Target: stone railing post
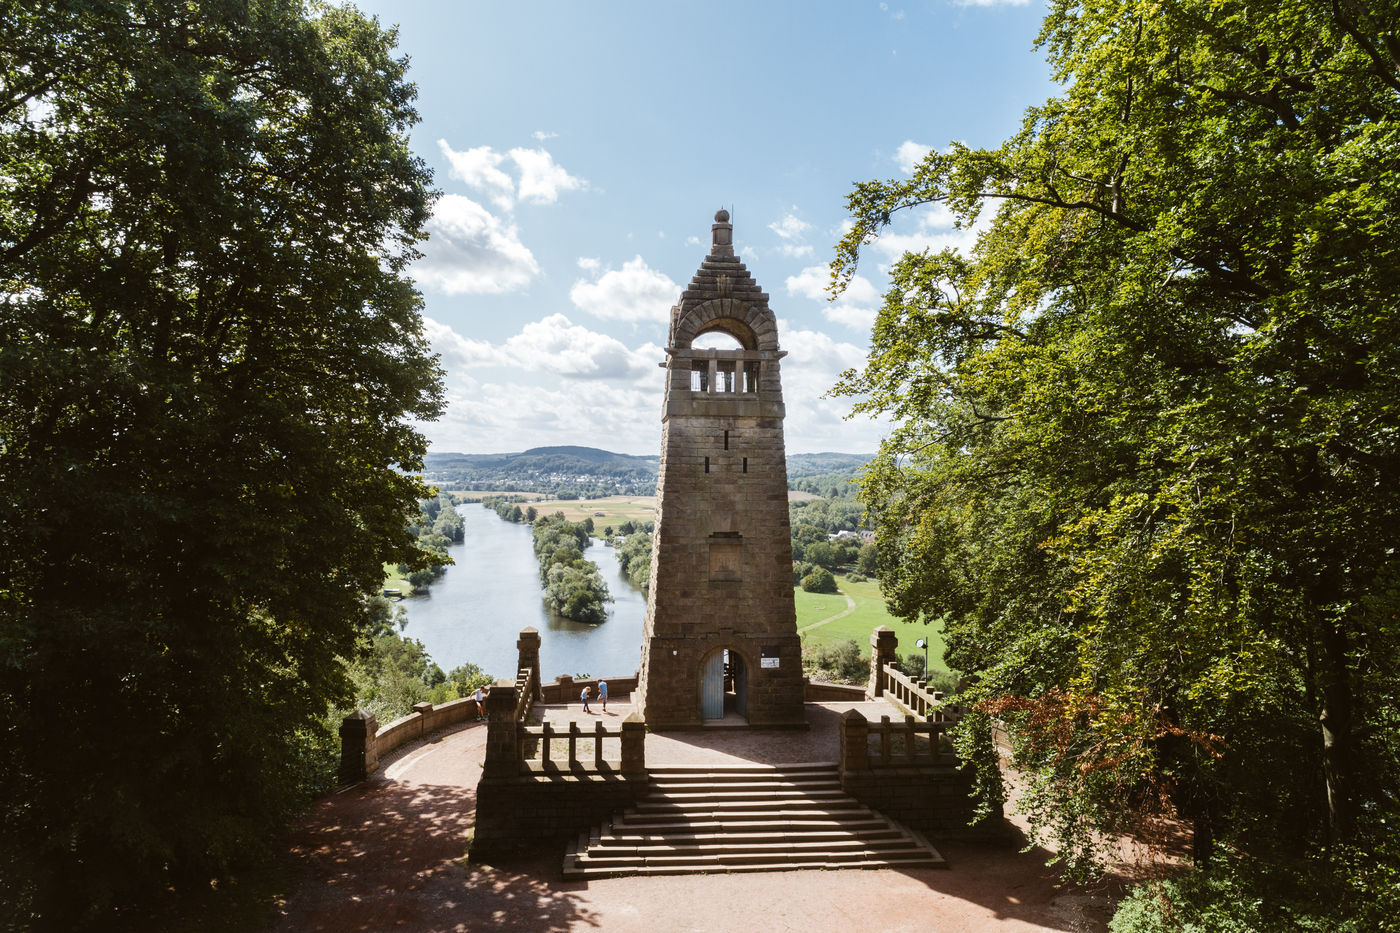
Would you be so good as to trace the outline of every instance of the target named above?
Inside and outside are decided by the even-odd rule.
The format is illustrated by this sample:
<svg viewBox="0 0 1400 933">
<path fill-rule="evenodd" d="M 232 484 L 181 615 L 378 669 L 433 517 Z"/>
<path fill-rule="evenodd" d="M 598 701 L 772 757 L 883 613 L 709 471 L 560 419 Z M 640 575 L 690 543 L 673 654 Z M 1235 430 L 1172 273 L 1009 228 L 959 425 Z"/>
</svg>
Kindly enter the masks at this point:
<svg viewBox="0 0 1400 933">
<path fill-rule="evenodd" d="M 889 663 L 897 663 L 897 637 L 894 631 L 886 626 L 880 626 L 873 630 L 871 638 L 871 672 L 866 694 L 870 700 L 883 696 L 885 689 L 885 678 L 883 672 L 883 665 Z"/>
<path fill-rule="evenodd" d="M 518 657 L 517 670 L 531 669 L 534 673 L 533 682 L 531 686 L 531 702 L 543 702 L 540 672 L 540 656 L 541 638 L 538 630 L 532 627 L 527 627 L 521 630 L 517 643 Z"/>
<path fill-rule="evenodd" d="M 485 702 L 486 714 L 488 718 L 486 752 L 482 773 L 489 777 L 515 776 L 519 771 L 518 726 L 515 715 L 516 711 L 515 683 L 509 680 L 497 680 L 488 689 Z"/>
<path fill-rule="evenodd" d="M 425 736 L 436 730 L 438 717 L 435 713 L 434 705 L 429 702 L 424 702 L 413 705 L 413 711 L 420 716 L 419 736 Z"/>
<path fill-rule="evenodd" d="M 857 710 L 851 709 L 843 713 L 840 718 L 840 772 L 843 779 L 848 772 L 869 770 L 868 749 L 869 723 L 867 719 Z"/>
<path fill-rule="evenodd" d="M 644 775 L 646 770 L 644 745 L 646 733 L 645 723 L 638 713 L 633 712 L 622 721 L 621 726 L 622 734 L 620 742 L 621 746 L 621 770 L 624 775 Z"/>
<path fill-rule="evenodd" d="M 342 746 L 338 776 L 341 783 L 353 783 L 363 780 L 378 768 L 378 760 L 376 744 L 377 719 L 371 714 L 359 709 L 345 717 L 339 729 Z"/>
</svg>

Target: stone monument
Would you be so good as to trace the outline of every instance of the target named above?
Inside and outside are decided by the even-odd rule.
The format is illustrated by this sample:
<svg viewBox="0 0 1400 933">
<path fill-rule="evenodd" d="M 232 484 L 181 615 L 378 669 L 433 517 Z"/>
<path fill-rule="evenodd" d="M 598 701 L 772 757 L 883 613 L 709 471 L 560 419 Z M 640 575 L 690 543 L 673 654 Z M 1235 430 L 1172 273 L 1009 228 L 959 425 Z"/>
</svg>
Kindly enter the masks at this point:
<svg viewBox="0 0 1400 933">
<path fill-rule="evenodd" d="M 658 501 L 637 705 L 649 729 L 701 728 L 708 723 L 805 728 L 803 682 L 794 606 L 781 388 L 777 326 L 767 298 L 734 253 L 728 212 L 715 214 L 711 250 L 671 311 L 668 343 Z M 714 332 L 726 334 L 738 344 L 734 349 L 696 349 L 697 337 Z"/>
</svg>

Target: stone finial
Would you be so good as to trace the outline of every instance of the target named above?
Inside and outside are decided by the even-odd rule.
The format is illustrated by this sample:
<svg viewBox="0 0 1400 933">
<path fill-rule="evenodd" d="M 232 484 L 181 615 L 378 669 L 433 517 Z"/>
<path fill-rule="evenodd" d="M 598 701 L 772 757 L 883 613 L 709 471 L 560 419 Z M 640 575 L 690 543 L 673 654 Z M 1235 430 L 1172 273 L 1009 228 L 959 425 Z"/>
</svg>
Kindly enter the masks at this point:
<svg viewBox="0 0 1400 933">
<path fill-rule="evenodd" d="M 730 216 L 728 211 L 721 209 L 715 213 L 715 222 L 712 227 L 712 248 L 711 253 L 714 255 L 733 256 L 732 224 L 729 222 Z"/>
</svg>

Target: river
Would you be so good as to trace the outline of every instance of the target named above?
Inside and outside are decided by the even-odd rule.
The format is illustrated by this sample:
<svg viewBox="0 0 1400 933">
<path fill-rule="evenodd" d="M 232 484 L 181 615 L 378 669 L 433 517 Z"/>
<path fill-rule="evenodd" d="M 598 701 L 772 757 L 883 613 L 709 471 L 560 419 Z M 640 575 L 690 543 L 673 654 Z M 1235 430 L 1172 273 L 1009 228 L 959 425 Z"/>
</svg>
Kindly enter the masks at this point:
<svg viewBox="0 0 1400 933">
<path fill-rule="evenodd" d="M 631 585 L 619 569 L 614 550 L 595 542 L 584 555 L 597 563 L 615 602 L 608 604 L 608 620 L 596 626 L 578 623 L 553 615 L 544 608 L 537 560 L 533 556 L 531 527 L 507 522 L 475 502 L 457 506 L 464 519 L 465 542 L 448 550 L 455 562 L 432 587 L 429 595 L 400 601 L 409 618 L 403 634 L 421 641 L 435 662 L 445 671 L 470 661 L 495 678 L 513 678 L 517 661 L 515 644 L 521 629 L 530 625 L 541 632 L 541 667 L 545 681 L 562 674 L 623 677 L 635 673 L 639 666 L 646 595 Z"/>
</svg>

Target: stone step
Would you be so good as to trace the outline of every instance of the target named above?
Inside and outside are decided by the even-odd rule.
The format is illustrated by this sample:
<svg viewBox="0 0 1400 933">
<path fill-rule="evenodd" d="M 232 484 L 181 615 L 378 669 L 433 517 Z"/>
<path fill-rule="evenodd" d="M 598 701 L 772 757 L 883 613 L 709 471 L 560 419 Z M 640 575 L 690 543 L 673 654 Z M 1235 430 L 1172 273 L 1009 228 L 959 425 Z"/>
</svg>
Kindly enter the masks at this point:
<svg viewBox="0 0 1400 933">
<path fill-rule="evenodd" d="M 833 764 L 813 763 L 789 767 L 715 766 L 656 769 L 648 795 L 612 820 L 580 835 L 564 856 L 565 878 L 807 869 L 944 866 L 943 860 L 922 836 L 871 810 L 842 791 Z"/>
<path fill-rule="evenodd" d="M 810 842 L 781 839 L 769 842 L 740 842 L 722 838 L 717 842 L 695 842 L 669 841 L 637 846 L 595 845 L 582 850 L 577 854 L 600 863 L 604 860 L 644 860 L 702 856 L 712 856 L 722 859 L 741 857 L 752 860 L 753 856 L 789 856 L 794 857 L 823 853 L 828 856 L 867 855 L 872 852 L 926 852 L 908 836 L 885 839 L 866 839 L 859 835 L 845 839 L 814 839 Z"/>
<path fill-rule="evenodd" d="M 605 831 L 594 831 L 585 835 L 591 844 L 606 844 L 615 840 L 620 844 L 634 844 L 650 840 L 673 839 L 800 839 L 845 838 L 857 833 L 867 837 L 881 837 L 887 835 L 899 835 L 903 832 L 885 820 L 876 818 L 856 821 L 829 821 L 793 822 L 773 821 L 736 824 L 717 822 L 654 824 L 636 825 L 617 823 Z"/>
<path fill-rule="evenodd" d="M 719 802 L 764 800 L 778 802 L 793 800 L 820 800 L 839 799 L 848 796 L 838 787 L 833 789 L 825 787 L 808 789 L 779 787 L 768 789 L 757 788 L 733 789 L 727 786 L 706 790 L 699 790 L 651 792 L 638 803 L 657 804 L 684 804 L 707 800 Z"/>
<path fill-rule="evenodd" d="M 841 792 L 839 778 L 833 777 L 828 779 L 815 777 L 809 780 L 789 780 L 783 781 L 750 779 L 721 782 L 708 782 L 701 780 L 692 780 L 668 782 L 652 782 L 651 796 L 660 794 L 669 795 L 680 793 L 723 793 L 782 791 L 820 791 L 825 790 Z"/>
<path fill-rule="evenodd" d="M 899 868 L 947 868 L 942 858 L 919 849 L 908 854 L 893 853 L 875 854 L 861 858 L 835 857 L 825 858 L 819 853 L 813 853 L 810 858 L 709 859 L 695 862 L 649 860 L 643 863 L 617 864 L 603 864 L 584 857 L 565 860 L 563 876 L 566 880 L 644 875 L 649 876 L 805 870 L 833 870 Z"/>
</svg>

